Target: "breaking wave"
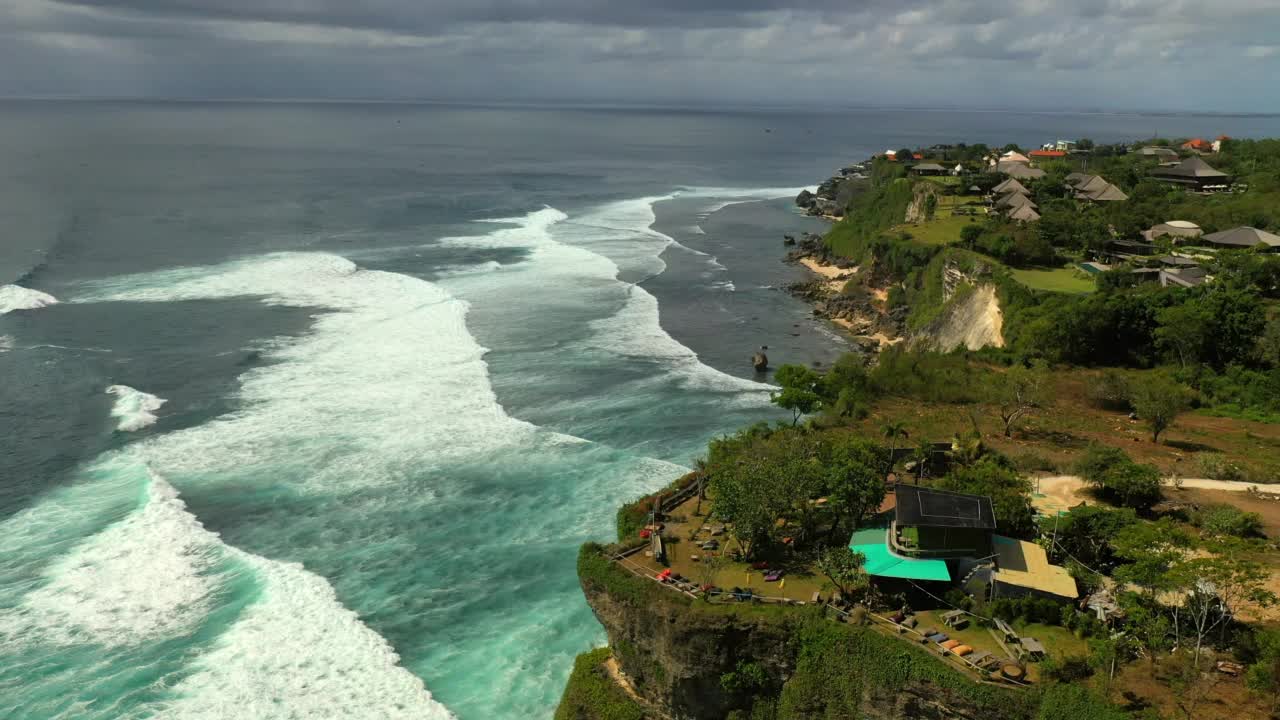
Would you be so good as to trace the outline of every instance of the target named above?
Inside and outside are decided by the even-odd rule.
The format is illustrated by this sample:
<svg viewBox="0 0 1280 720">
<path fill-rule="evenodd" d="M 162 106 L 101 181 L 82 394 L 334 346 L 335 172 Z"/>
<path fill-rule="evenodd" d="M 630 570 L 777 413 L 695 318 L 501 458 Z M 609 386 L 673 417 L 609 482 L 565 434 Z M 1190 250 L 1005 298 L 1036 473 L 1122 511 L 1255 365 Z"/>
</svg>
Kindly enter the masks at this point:
<svg viewBox="0 0 1280 720">
<path fill-rule="evenodd" d="M 0 289 L 0 315 L 19 310 L 37 309 L 58 303 L 58 299 L 47 293 L 16 285 L 2 285 Z"/>
<path fill-rule="evenodd" d="M 167 401 L 154 395 L 149 394 L 124 385 L 113 385 L 107 388 L 106 393 L 115 396 L 116 400 L 110 414 L 118 420 L 117 429 L 124 432 L 133 432 L 152 425 L 159 419 L 155 414 Z"/>
</svg>

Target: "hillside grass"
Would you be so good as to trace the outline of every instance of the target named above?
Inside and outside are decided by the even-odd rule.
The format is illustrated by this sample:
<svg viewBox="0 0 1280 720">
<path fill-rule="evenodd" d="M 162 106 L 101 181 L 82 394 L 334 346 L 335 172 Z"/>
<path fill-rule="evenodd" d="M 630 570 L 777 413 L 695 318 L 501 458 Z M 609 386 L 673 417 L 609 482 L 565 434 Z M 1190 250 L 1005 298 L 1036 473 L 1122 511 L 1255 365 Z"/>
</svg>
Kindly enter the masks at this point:
<svg viewBox="0 0 1280 720">
<path fill-rule="evenodd" d="M 1071 294 L 1082 294 L 1093 292 L 1097 289 L 1095 280 L 1089 277 L 1082 276 L 1082 272 L 1072 267 L 1065 267 L 1053 269 L 1011 269 L 1012 276 L 1020 283 L 1033 290 Z"/>
<path fill-rule="evenodd" d="M 930 245 L 945 245 L 959 241 L 961 229 L 969 224 L 977 224 L 981 216 L 950 215 L 940 210 L 937 216 L 932 220 L 919 223 L 901 224 L 891 229 L 889 233 L 905 232 L 910 234 L 915 241 Z"/>
<path fill-rule="evenodd" d="M 609 676 L 604 666 L 613 653 L 606 647 L 590 651 L 578 656 L 560 703 L 554 715 L 554 720 L 644 720 L 648 717 L 643 708 L 634 702 Z"/>
</svg>

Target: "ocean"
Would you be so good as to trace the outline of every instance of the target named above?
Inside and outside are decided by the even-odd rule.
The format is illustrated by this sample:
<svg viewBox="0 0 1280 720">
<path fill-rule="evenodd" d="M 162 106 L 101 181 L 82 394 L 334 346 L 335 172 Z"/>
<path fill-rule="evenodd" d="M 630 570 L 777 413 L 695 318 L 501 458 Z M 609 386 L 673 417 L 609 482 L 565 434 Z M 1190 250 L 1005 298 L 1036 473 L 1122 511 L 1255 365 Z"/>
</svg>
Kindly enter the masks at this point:
<svg viewBox="0 0 1280 720">
<path fill-rule="evenodd" d="M 773 363 L 829 364 L 850 345 L 782 289 L 805 271 L 783 264 L 782 234 L 822 230 L 823 222 L 796 214 L 790 198 L 848 163 L 888 148 L 960 141 L 1033 143 L 1086 136 L 1102 141 L 1180 134 L 1276 135 L 1277 118 L 938 112 L 495 107 L 430 104 L 184 103 L 0 101 L 0 667 L 0 716 L 18 718 L 459 718 L 473 720 L 550 717 L 576 654 L 605 641 L 577 587 L 573 564 L 582 541 L 611 539 L 615 506 L 686 473 L 711 438 L 749 423 L 788 418 L 770 405 L 768 377 L 754 374 L 749 356 L 764 344 Z"/>
</svg>

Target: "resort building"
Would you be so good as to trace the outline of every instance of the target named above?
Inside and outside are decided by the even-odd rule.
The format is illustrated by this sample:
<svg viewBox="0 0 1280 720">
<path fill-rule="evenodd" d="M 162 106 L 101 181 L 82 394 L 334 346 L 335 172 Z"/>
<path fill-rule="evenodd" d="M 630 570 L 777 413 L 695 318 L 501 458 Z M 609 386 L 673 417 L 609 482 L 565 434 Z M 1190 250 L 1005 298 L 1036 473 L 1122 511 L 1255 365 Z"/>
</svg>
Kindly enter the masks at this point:
<svg viewBox="0 0 1280 720">
<path fill-rule="evenodd" d="M 1203 192 L 1210 192 L 1228 189 L 1231 180 L 1230 176 L 1211 167 L 1205 161 L 1198 157 L 1192 157 L 1184 160 L 1175 166 L 1154 168 L 1151 172 L 1151 176 L 1158 180 L 1180 185 L 1192 190 Z"/>
<path fill-rule="evenodd" d="M 898 484 L 886 504 L 892 508 L 883 515 L 878 526 L 859 530 L 851 537 L 849 548 L 865 556 L 864 570 L 874 578 L 932 582 L 949 582 L 980 576 L 990 585 L 990 594 L 998 596 L 1033 594 L 1075 599 L 1078 593 L 1075 583 L 1065 569 L 1050 564 L 1044 550 L 1037 544 L 995 534 L 997 524 L 991 498 L 983 496 Z"/>
<path fill-rule="evenodd" d="M 1076 199 L 1098 202 L 1122 201 L 1128 199 L 1127 195 L 1117 187 L 1099 176 L 1082 173 L 1070 173 L 1066 179 L 1068 184 L 1074 191 Z"/>
<path fill-rule="evenodd" d="M 1162 237 L 1171 237 L 1174 241 L 1195 239 L 1203 236 L 1203 230 L 1196 224 L 1188 221 L 1175 220 L 1155 225 L 1141 233 L 1148 242 L 1152 242 Z"/>
<path fill-rule="evenodd" d="M 912 167 L 910 170 L 913 174 L 921 176 L 939 176 L 947 174 L 946 168 L 936 163 L 921 163 Z"/>
<path fill-rule="evenodd" d="M 1280 251 L 1280 237 L 1275 234 L 1254 228 L 1245 226 L 1206 235 L 1201 238 L 1204 243 L 1225 248 L 1241 249 L 1263 246 L 1264 251 L 1271 252 Z"/>
<path fill-rule="evenodd" d="M 1177 152 L 1172 149 L 1166 147 L 1152 146 L 1148 146 L 1138 149 L 1137 154 L 1144 158 L 1148 158 L 1157 160 L 1161 162 L 1171 162 L 1175 163 L 1179 161 L 1180 157 Z"/>
</svg>

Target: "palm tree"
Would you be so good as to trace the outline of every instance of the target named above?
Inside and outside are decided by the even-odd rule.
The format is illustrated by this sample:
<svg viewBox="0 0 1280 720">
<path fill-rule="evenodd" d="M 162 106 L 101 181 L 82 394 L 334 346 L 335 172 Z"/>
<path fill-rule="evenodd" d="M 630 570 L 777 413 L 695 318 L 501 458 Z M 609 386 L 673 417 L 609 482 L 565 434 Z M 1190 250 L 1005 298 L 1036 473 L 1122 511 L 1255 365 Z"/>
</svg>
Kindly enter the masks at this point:
<svg viewBox="0 0 1280 720">
<path fill-rule="evenodd" d="M 888 463 L 886 473 L 892 472 L 898 439 L 906 439 L 910 437 L 904 423 L 891 421 L 882 426 L 882 435 L 889 441 L 890 445 Z"/>
</svg>

